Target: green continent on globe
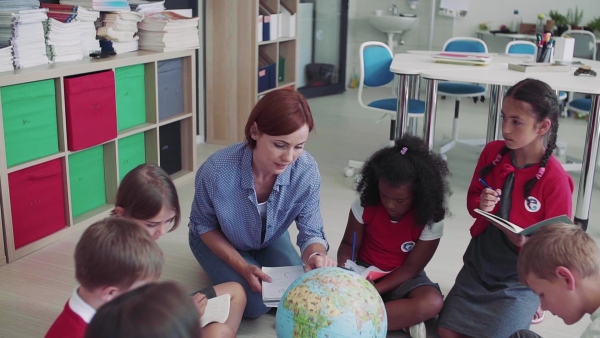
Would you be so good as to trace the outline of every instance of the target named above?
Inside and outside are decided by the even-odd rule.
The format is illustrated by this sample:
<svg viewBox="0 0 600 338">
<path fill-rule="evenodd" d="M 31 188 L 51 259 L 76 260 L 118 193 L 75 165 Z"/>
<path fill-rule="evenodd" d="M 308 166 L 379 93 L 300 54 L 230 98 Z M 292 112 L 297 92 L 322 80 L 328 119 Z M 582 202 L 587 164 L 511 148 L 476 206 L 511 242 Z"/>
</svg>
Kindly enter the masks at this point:
<svg viewBox="0 0 600 338">
<path fill-rule="evenodd" d="M 283 302 L 284 308 L 293 312 L 293 320 L 294 324 L 293 337 L 303 338 L 310 337 L 317 337 L 318 331 L 332 324 L 332 320 L 343 315 L 345 311 L 352 311 L 359 332 L 365 322 L 371 322 L 378 332 L 383 329 L 382 325 L 387 326 L 385 308 L 380 305 L 380 297 L 375 288 L 365 279 L 359 276 L 340 269 L 331 269 L 326 275 L 310 274 L 301 277 L 301 281 L 289 291 Z"/>
</svg>

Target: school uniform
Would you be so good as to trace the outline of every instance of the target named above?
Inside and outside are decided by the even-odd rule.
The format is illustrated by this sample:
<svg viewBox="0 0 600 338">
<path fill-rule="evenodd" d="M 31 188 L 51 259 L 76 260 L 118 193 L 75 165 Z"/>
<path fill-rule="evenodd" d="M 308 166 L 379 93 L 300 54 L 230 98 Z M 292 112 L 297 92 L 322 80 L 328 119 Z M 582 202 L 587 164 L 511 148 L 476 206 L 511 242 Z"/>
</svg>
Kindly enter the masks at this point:
<svg viewBox="0 0 600 338">
<path fill-rule="evenodd" d="M 45 336 L 45 338 L 83 338 L 85 335 L 85 331 L 89 323 L 97 311 L 88 304 L 78 295 L 78 286 L 73 292 L 71 297 L 65 305 L 63 310 L 54 322 Z"/>
<path fill-rule="evenodd" d="M 494 161 L 504 146 L 504 141 L 494 141 L 486 145 L 479 159 L 467 194 L 467 205 L 469 213 L 476 219 L 470 230 L 472 238 L 463 257 L 464 264 L 457 277 L 455 284 L 447 296 L 437 325 L 472 337 L 507 337 L 516 331 L 529 328 L 532 319 L 539 305 L 539 297 L 528 288 L 519 283 L 517 272 L 517 261 L 519 248 L 510 242 L 503 232 L 473 210 L 479 206 L 481 192 L 485 187 L 478 181 L 481 169 Z M 491 213 L 498 214 L 523 228 L 548 218 L 565 214 L 572 218 L 572 203 L 573 181 L 554 157 L 548 159 L 544 174 L 531 191 L 526 200 L 523 189 L 526 182 L 536 176 L 540 167 L 539 163 L 519 167 L 515 167 L 511 151 L 508 151 L 484 179 L 495 189 L 502 189 L 501 203 L 497 204 Z M 506 184 L 510 180 L 514 180 L 511 191 Z"/>
<path fill-rule="evenodd" d="M 414 227 L 414 210 L 410 210 L 397 222 L 391 221 L 386 209 L 381 203 L 376 206 L 368 206 L 363 208 L 360 204 L 360 198 L 356 197 L 351 208 L 354 216 L 358 222 L 365 225 L 365 230 L 358 256 L 359 261 L 375 266 L 385 271 L 389 271 L 401 267 L 418 241 L 426 241 L 440 239 L 443 234 L 443 223 L 439 222 L 419 227 Z M 386 301 L 404 298 L 414 289 L 421 286 L 434 286 L 439 290 L 438 284 L 431 281 L 423 271 L 413 278 L 406 281 L 390 292 L 381 296 Z"/>
</svg>

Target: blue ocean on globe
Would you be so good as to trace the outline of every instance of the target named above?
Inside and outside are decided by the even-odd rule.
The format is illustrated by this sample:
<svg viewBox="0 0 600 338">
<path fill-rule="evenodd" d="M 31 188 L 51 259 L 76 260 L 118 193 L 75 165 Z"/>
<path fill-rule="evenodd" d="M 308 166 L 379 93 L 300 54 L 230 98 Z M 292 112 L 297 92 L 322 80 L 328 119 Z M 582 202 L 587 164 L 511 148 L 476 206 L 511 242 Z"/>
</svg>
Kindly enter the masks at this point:
<svg viewBox="0 0 600 338">
<path fill-rule="evenodd" d="M 312 270 L 304 274 L 291 284 L 284 294 L 279 304 L 276 317 L 276 332 L 278 338 L 325 338 L 348 337 L 386 337 L 387 329 L 387 317 L 384 304 L 378 292 L 371 283 L 356 273 L 336 267 L 337 268 L 323 268 Z"/>
</svg>

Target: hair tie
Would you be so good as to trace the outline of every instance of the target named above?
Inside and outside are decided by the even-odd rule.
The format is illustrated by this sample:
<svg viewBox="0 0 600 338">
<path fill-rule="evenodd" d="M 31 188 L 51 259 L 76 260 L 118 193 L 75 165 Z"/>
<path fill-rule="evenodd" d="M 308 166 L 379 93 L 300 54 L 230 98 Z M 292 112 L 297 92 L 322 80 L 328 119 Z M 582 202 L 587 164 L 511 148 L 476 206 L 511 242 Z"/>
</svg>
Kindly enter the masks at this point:
<svg viewBox="0 0 600 338">
<path fill-rule="evenodd" d="M 545 171 L 545 167 L 540 167 L 536 175 L 536 177 L 539 181 L 543 175 Z"/>
<path fill-rule="evenodd" d="M 406 153 L 408 149 L 407 147 L 403 147 L 400 151 L 401 155 L 405 155 L 405 153 Z"/>
<path fill-rule="evenodd" d="M 500 161 L 502 159 L 502 155 L 498 154 L 497 155 L 495 159 L 494 159 L 492 163 L 493 165 L 497 165 Z"/>
</svg>

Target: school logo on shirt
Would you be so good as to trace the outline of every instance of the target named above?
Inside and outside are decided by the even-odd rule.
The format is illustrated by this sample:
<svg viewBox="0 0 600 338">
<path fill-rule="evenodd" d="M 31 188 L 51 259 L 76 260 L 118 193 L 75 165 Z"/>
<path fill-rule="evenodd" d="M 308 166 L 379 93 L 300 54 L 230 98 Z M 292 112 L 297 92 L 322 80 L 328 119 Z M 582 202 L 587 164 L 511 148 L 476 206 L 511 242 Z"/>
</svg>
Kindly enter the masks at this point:
<svg viewBox="0 0 600 338">
<path fill-rule="evenodd" d="M 401 250 L 404 252 L 408 252 L 411 251 L 414 247 L 415 246 L 415 242 L 413 241 L 406 241 L 408 242 L 404 242 L 401 246 Z"/>
<path fill-rule="evenodd" d="M 537 198 L 530 196 L 524 200 L 526 210 L 530 212 L 538 212 L 541 208 L 541 204 Z"/>
</svg>

